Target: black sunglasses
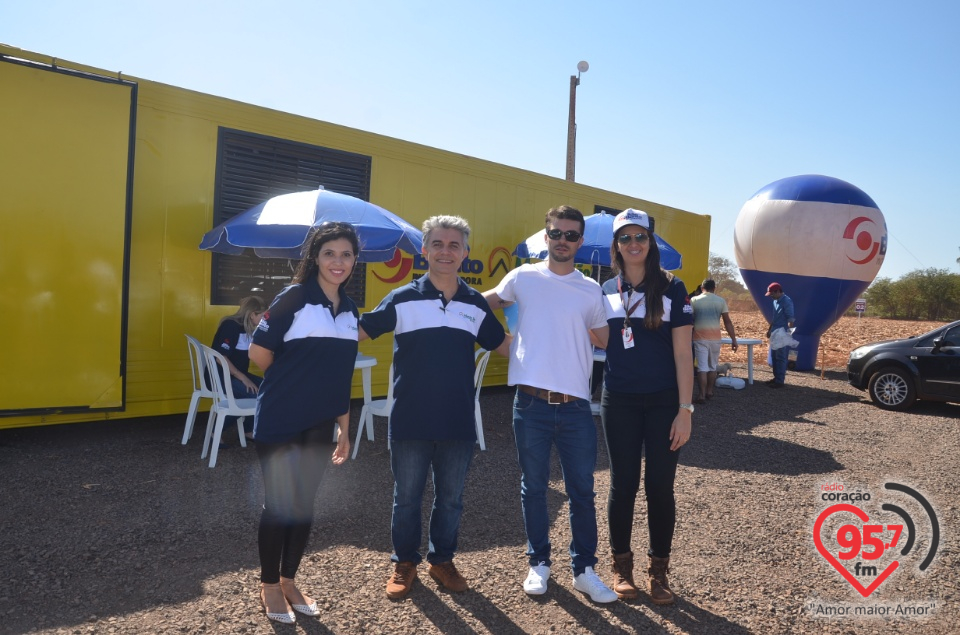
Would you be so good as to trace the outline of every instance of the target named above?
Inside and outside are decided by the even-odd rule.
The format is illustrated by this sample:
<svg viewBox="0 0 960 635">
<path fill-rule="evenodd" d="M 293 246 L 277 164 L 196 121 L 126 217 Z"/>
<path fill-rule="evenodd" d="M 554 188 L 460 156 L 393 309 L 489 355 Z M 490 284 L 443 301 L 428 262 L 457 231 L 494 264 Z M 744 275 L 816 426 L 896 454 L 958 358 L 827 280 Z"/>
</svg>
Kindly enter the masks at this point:
<svg viewBox="0 0 960 635">
<path fill-rule="evenodd" d="M 623 245 L 627 245 L 633 240 L 640 244 L 648 243 L 650 237 L 648 233 L 639 232 L 633 235 L 624 233 L 617 237 L 618 242 Z"/>
<path fill-rule="evenodd" d="M 582 237 L 582 233 L 572 230 L 562 231 L 558 229 L 551 229 L 546 231 L 547 236 L 552 240 L 558 240 L 563 237 L 570 242 L 576 242 Z"/>
</svg>

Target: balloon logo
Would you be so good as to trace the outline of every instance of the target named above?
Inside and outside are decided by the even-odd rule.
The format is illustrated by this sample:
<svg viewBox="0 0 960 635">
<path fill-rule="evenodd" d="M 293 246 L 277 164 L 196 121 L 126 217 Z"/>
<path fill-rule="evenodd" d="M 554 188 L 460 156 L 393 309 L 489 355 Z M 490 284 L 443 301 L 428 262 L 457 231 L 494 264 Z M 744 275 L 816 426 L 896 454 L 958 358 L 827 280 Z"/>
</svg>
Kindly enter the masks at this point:
<svg viewBox="0 0 960 635">
<path fill-rule="evenodd" d="M 882 241 L 875 241 L 872 233 L 868 230 L 864 230 L 859 233 L 856 233 L 858 227 L 864 223 L 869 223 L 876 226 L 872 220 L 866 217 L 862 216 L 853 220 L 849 223 L 844 231 L 843 238 L 849 240 L 853 239 L 856 232 L 855 244 L 857 249 L 861 252 L 869 252 L 866 256 L 859 260 L 852 257 L 848 252 L 847 256 L 849 260 L 855 264 L 867 264 L 877 256 L 885 242 L 885 235 Z"/>
<path fill-rule="evenodd" d="M 772 319 L 773 307 L 770 298 L 764 296 L 770 282 L 779 282 L 795 304 L 796 331 L 793 337 L 799 341 L 796 368 L 802 370 L 814 368 L 821 335 L 846 311 L 875 278 L 885 257 L 887 246 L 887 231 L 884 218 L 876 203 L 862 190 L 842 180 L 822 175 L 805 175 L 781 179 L 761 188 L 742 208 L 736 222 L 734 235 L 736 259 L 742 276 L 754 299 L 768 321 Z"/>
</svg>

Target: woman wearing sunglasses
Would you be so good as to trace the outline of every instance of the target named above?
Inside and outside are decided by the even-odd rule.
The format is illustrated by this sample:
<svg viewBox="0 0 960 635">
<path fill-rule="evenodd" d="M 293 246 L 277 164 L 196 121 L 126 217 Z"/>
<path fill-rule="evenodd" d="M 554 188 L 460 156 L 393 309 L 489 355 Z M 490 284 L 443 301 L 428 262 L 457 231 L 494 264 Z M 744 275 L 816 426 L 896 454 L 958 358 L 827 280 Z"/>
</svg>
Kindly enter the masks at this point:
<svg viewBox="0 0 960 635">
<path fill-rule="evenodd" d="M 660 252 L 653 235 L 654 220 L 642 211 L 627 209 L 614 219 L 611 259 L 615 276 L 602 285 L 610 333 L 601 402 L 601 415 L 610 460 L 611 484 L 608 500 L 608 519 L 614 581 L 613 589 L 622 600 L 635 598 L 640 594 L 633 578 L 633 554 L 631 543 L 635 501 L 640 486 L 641 456 L 645 455 L 644 488 L 648 511 L 649 549 L 647 590 L 654 604 L 671 604 L 674 600 L 667 578 L 676 514 L 674 484 L 680 449 L 691 436 L 693 370 L 691 348 L 693 315 L 683 282 L 660 267 Z"/>
</svg>

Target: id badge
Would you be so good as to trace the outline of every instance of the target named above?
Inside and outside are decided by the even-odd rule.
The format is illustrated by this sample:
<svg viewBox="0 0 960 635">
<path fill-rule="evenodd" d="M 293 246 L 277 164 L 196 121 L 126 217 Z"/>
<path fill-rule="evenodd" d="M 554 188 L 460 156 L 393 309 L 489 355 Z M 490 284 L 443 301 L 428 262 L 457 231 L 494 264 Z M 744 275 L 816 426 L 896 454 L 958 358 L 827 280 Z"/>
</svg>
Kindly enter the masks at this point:
<svg viewBox="0 0 960 635">
<path fill-rule="evenodd" d="M 627 326 L 623 328 L 622 332 L 623 344 L 624 349 L 631 349 L 634 345 L 634 340 L 633 336 L 632 327 Z"/>
</svg>

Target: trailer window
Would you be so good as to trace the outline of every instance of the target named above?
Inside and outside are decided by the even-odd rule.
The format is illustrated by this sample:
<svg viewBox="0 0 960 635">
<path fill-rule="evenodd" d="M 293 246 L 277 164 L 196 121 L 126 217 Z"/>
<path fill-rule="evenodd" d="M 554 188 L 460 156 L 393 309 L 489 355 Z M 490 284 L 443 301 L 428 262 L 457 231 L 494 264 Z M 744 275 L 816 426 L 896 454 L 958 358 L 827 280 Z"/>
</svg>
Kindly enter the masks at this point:
<svg viewBox="0 0 960 635">
<path fill-rule="evenodd" d="M 220 127 L 219 133 L 213 227 L 276 195 L 315 189 L 320 185 L 329 190 L 369 201 L 371 157 L 298 142 Z M 237 305 L 243 297 L 260 294 L 268 303 L 290 281 L 297 263 L 283 259 L 261 258 L 250 252 L 236 256 L 213 253 L 210 302 L 215 305 Z M 355 272 L 347 288 L 348 295 L 362 308 L 365 304 L 366 264 L 357 263 Z"/>
</svg>

